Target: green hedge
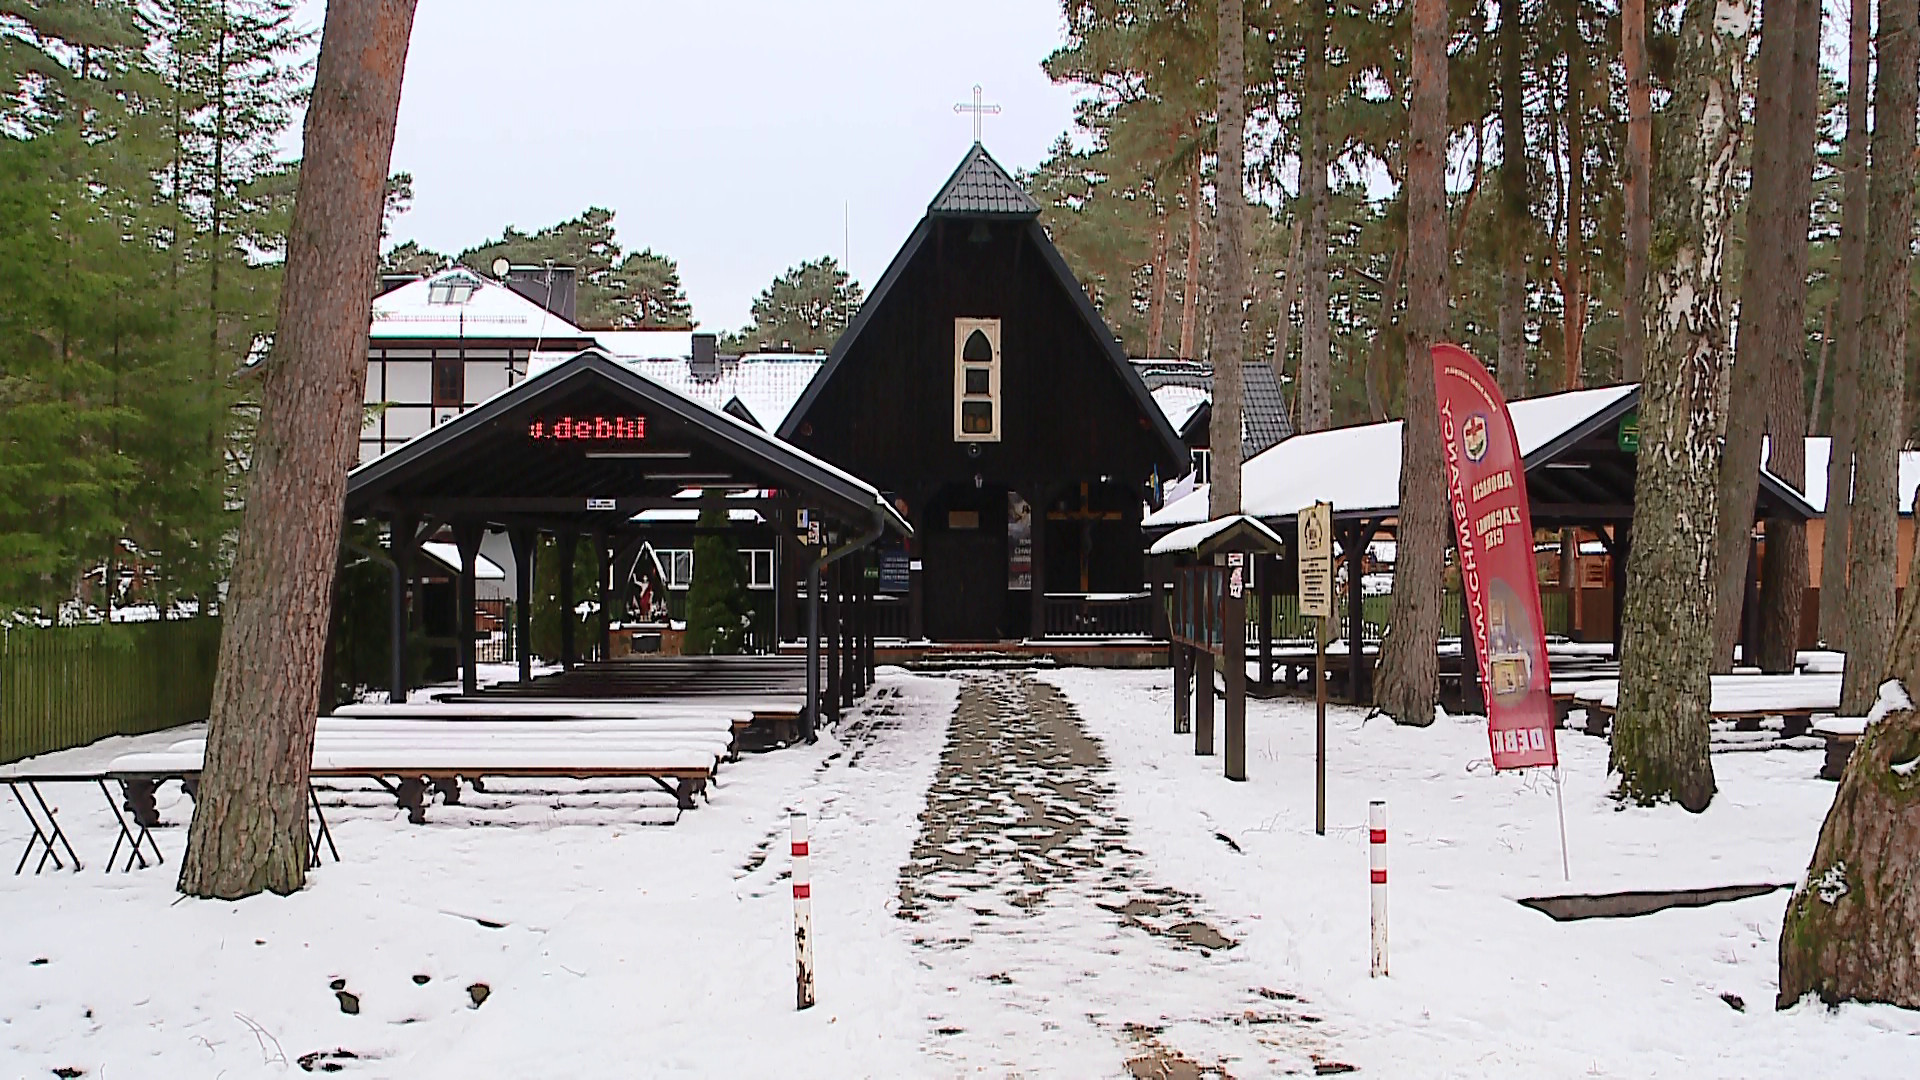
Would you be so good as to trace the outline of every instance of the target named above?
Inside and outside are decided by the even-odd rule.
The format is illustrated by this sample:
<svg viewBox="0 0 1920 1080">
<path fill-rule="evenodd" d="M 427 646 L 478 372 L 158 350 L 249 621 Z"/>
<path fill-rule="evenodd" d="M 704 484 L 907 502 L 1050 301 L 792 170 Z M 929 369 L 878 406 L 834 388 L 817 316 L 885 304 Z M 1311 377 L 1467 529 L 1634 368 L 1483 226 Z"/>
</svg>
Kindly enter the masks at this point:
<svg viewBox="0 0 1920 1080">
<path fill-rule="evenodd" d="M 0 629 L 0 765 L 43 753 L 84 745 L 106 736 L 140 734 L 206 719 L 209 711 L 218 653 L 220 624 L 216 617 L 179 620 L 65 627 Z"/>
</svg>

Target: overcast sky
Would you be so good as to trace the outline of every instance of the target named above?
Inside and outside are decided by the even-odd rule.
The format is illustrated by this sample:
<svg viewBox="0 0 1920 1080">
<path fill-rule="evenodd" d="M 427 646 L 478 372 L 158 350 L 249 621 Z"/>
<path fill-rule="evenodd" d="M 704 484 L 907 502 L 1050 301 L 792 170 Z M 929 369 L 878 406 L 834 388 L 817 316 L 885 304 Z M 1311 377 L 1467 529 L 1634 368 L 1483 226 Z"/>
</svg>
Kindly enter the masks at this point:
<svg viewBox="0 0 1920 1080">
<path fill-rule="evenodd" d="M 1072 120 L 1073 93 L 1049 83 L 1038 64 L 1063 38 L 1058 0 L 679 0 L 419 0 L 400 112 L 393 167 L 415 177 L 415 207 L 396 224 L 395 236 L 450 253 L 496 235 L 509 223 L 529 232 L 597 204 L 615 211 L 618 237 L 625 250 L 651 247 L 676 259 L 701 327 L 721 332 L 744 324 L 752 298 L 787 266 L 850 246 L 852 273 L 869 290 L 971 142 L 971 120 L 952 111 L 978 84 L 1005 112 L 985 119 L 986 146 L 1009 170 L 1035 165 Z M 317 27 L 324 3 L 311 0 L 306 17 Z"/>
</svg>

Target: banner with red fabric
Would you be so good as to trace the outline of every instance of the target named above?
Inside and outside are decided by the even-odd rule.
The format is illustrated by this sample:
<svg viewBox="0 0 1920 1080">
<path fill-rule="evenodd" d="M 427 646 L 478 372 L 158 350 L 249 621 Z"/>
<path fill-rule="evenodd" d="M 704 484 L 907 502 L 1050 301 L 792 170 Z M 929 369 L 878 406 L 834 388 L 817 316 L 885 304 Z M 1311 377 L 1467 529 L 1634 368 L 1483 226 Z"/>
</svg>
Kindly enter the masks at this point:
<svg viewBox="0 0 1920 1080">
<path fill-rule="evenodd" d="M 1488 370 L 1459 346 L 1444 344 L 1432 348 L 1450 506 L 1456 533 L 1460 574 L 1486 703 L 1493 764 L 1496 770 L 1558 764 L 1550 676 L 1523 463 L 1506 403 Z"/>
</svg>

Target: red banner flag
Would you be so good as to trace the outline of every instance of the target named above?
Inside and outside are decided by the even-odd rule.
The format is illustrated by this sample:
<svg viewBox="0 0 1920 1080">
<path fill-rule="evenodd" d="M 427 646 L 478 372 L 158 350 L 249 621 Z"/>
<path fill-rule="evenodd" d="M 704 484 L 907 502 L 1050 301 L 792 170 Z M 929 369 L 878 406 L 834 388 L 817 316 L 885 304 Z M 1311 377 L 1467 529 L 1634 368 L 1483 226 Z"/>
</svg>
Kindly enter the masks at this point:
<svg viewBox="0 0 1920 1080">
<path fill-rule="evenodd" d="M 1523 463 L 1506 404 L 1493 378 L 1481 363 L 1458 346 L 1443 344 L 1432 347 L 1451 512 L 1455 526 L 1463 593 L 1478 654 L 1494 768 L 1503 769 L 1557 765 L 1554 717 L 1544 629 Z"/>
</svg>

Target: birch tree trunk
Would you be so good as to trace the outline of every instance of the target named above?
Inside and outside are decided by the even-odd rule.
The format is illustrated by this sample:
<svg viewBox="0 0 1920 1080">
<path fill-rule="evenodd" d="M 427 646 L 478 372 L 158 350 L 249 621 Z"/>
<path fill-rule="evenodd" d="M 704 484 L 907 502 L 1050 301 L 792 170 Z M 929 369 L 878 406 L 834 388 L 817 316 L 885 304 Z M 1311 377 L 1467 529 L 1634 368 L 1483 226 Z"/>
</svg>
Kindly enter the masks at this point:
<svg viewBox="0 0 1920 1080">
<path fill-rule="evenodd" d="M 1778 1008 L 1789 1008 L 1811 992 L 1828 1004 L 1851 1001 L 1888 1003 L 1912 1009 L 1920 1004 L 1920 864 L 1920 712 L 1910 707 L 1895 709 L 1868 727 L 1851 755 L 1819 835 L 1809 868 L 1789 903 L 1780 936 Z M 1911 594 L 1904 607 L 1887 674 L 1900 680 L 1910 695 L 1920 684 L 1920 606 Z"/>
<path fill-rule="evenodd" d="M 1437 649 L 1440 630 L 1447 514 L 1431 347 L 1445 337 L 1448 317 L 1447 268 L 1449 253 L 1445 188 L 1448 18 L 1446 0 L 1413 0 L 1409 139 L 1406 176 L 1408 215 L 1406 382 L 1395 577 L 1387 636 L 1382 643 L 1375 704 L 1398 724 L 1432 725 L 1438 690 Z"/>
<path fill-rule="evenodd" d="M 1746 214 L 1745 266 L 1741 282 L 1739 325 L 1731 381 L 1730 399 L 1744 404 L 1726 416 L 1727 432 L 1717 483 L 1719 514 L 1715 552 L 1717 581 L 1713 631 L 1715 672 L 1730 670 L 1751 570 L 1749 557 L 1762 439 L 1768 411 L 1760 407 L 1771 389 L 1778 354 L 1788 347 L 1783 339 L 1790 329 L 1781 298 L 1788 288 L 1787 265 L 1792 118 L 1791 109 L 1799 0 L 1773 0 L 1762 12 L 1753 123 L 1751 185 Z"/>
<path fill-rule="evenodd" d="M 1241 468 L 1244 449 L 1242 417 L 1246 298 L 1248 292 L 1247 209 L 1244 188 L 1245 86 L 1245 25 L 1243 0 L 1217 0 L 1218 21 L 1216 71 L 1218 161 L 1216 174 L 1215 283 L 1210 355 L 1212 364 L 1212 406 L 1210 424 L 1210 517 L 1238 513 L 1241 509 Z"/>
<path fill-rule="evenodd" d="M 327 9 L 313 92 L 305 122 L 303 159 L 288 245 L 276 340 L 261 380 L 261 406 L 224 621 L 205 760 L 179 883 L 182 893 L 205 898 L 237 899 L 267 890 L 285 894 L 303 887 L 308 860 L 307 788 L 348 470 L 355 460 L 364 394 L 366 333 L 375 280 L 382 207 L 415 0 L 334 0 Z"/>
<path fill-rule="evenodd" d="M 1907 321 L 1911 294 L 1909 270 L 1913 225 L 1913 163 L 1919 46 L 1916 40 L 1916 0 L 1881 0 L 1876 31 L 1876 57 L 1864 301 L 1857 389 L 1855 464 L 1849 534 L 1847 662 L 1840 708 L 1847 715 L 1862 715 L 1872 704 L 1886 668 L 1895 612 L 1895 557 L 1897 517 L 1897 454 L 1902 430 Z"/>
<path fill-rule="evenodd" d="M 1331 340 L 1329 306 L 1328 169 L 1330 165 L 1327 126 L 1328 96 L 1327 82 L 1329 17 L 1327 0 L 1308 0 L 1308 26 L 1301 110 L 1302 136 L 1301 196 L 1304 209 L 1301 270 L 1302 351 L 1299 431 L 1308 432 L 1328 429 L 1332 423 L 1331 380 Z"/>
<path fill-rule="evenodd" d="M 1785 168 L 1788 182 L 1783 237 L 1782 292 L 1778 294 L 1782 325 L 1770 372 L 1768 430 L 1771 441 L 1769 471 L 1799 491 L 1805 492 L 1806 393 L 1804 380 L 1806 356 L 1806 307 L 1813 169 L 1815 161 L 1821 19 L 1820 0 L 1791 0 L 1797 7 Z M 1805 521 L 1778 513 L 1766 522 L 1766 553 L 1761 574 L 1761 639 L 1755 650 L 1757 664 L 1767 673 L 1790 673 L 1795 670 L 1809 566 Z"/>
<path fill-rule="evenodd" d="M 1628 381 L 1638 381 L 1643 377 L 1647 338 L 1646 289 L 1651 238 L 1650 180 L 1652 169 L 1652 129 L 1651 90 L 1646 36 L 1647 16 L 1645 0 L 1621 0 L 1622 54 L 1628 90 L 1627 136 L 1623 172 L 1625 228 L 1624 267 L 1622 290 L 1622 326 L 1620 343 L 1623 377 Z"/>
<path fill-rule="evenodd" d="M 1864 312 L 1864 276 L 1868 186 L 1867 171 L 1871 0 L 1852 0 L 1850 11 L 1846 133 L 1842 152 L 1843 185 L 1836 356 L 1834 366 L 1826 509 L 1823 521 L 1819 632 L 1828 648 L 1845 649 L 1847 619 L 1846 590 L 1852 494 L 1854 436 L 1857 424 L 1861 329 Z"/>
<path fill-rule="evenodd" d="M 1502 295 L 1497 322 L 1498 344 L 1497 381 L 1504 396 L 1511 401 L 1525 396 L 1527 385 L 1527 344 L 1526 340 L 1527 288 L 1525 249 L 1533 225 L 1528 187 L 1522 71 L 1524 28 L 1521 23 L 1521 0 L 1499 0 L 1499 80 L 1501 139 L 1501 159 L 1498 178 L 1501 197 Z"/>
<path fill-rule="evenodd" d="M 1641 442 L 1635 492 L 1635 518 L 1623 615 L 1619 699 L 1612 740 L 1611 767 L 1618 777 L 1617 798 L 1645 804 L 1671 800 L 1696 813 L 1707 808 L 1715 788 L 1708 744 L 1712 641 L 1699 630 L 1712 623 L 1714 597 L 1715 484 L 1719 458 L 1719 408 L 1728 362 L 1722 284 L 1727 233 L 1735 199 L 1740 139 L 1739 92 L 1750 21 L 1746 0 L 1689 0 L 1682 15 L 1674 84 L 1655 192 L 1655 212 L 1663 240 L 1658 263 L 1650 268 L 1653 318 L 1640 409 Z"/>
</svg>

